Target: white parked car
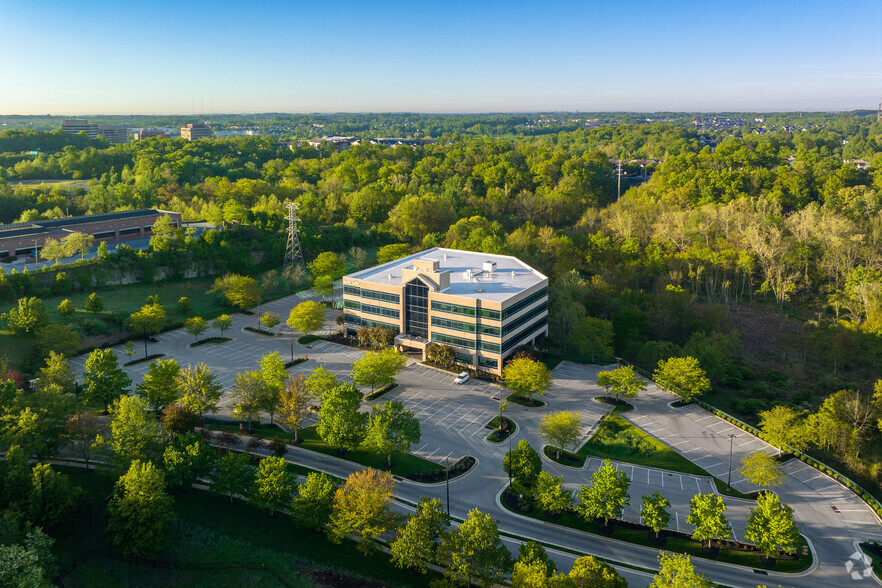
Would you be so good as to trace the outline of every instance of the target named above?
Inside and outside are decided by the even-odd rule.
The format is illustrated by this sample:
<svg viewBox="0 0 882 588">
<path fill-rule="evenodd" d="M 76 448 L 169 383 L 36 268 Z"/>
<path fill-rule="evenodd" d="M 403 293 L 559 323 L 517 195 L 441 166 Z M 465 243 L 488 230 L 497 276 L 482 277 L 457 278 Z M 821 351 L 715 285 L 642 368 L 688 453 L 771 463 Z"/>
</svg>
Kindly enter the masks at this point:
<svg viewBox="0 0 882 588">
<path fill-rule="evenodd" d="M 463 384 L 469 381 L 470 378 L 468 373 L 466 372 L 462 372 L 454 379 L 454 383 L 459 384 Z"/>
</svg>

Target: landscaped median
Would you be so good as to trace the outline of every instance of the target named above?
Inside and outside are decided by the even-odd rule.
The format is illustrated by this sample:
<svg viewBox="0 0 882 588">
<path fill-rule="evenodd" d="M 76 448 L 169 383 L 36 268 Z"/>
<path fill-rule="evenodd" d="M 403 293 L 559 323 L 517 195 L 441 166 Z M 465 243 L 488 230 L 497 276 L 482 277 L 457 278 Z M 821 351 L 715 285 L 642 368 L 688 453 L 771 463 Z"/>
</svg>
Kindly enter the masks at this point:
<svg viewBox="0 0 882 588">
<path fill-rule="evenodd" d="M 216 419 L 206 419 L 205 429 L 217 431 L 251 436 L 267 440 L 279 439 L 289 444 L 379 470 L 389 471 L 394 475 L 414 481 L 425 483 L 443 482 L 446 478 L 447 473 L 444 466 L 409 453 L 394 451 L 392 455 L 393 466 L 388 468 L 386 456 L 360 447 L 343 453 L 320 438 L 314 425 L 297 432 L 298 443 L 294 443 L 294 433 L 285 431 L 277 426 L 264 423 L 252 423 L 251 431 L 240 431 L 239 422 L 223 421 Z M 449 477 L 453 479 L 469 471 L 475 462 L 474 458 L 465 457 L 450 465 Z"/>
<path fill-rule="evenodd" d="M 538 508 L 529 490 L 516 484 L 504 490 L 500 497 L 501 504 L 507 511 L 553 525 L 557 525 L 641 546 L 688 554 L 692 556 L 758 569 L 768 569 L 784 573 L 798 573 L 811 568 L 813 558 L 806 539 L 800 534 L 795 556 L 780 554 L 772 565 L 767 564 L 755 547 L 732 541 L 715 541 L 710 551 L 702 543 L 683 533 L 666 530 L 661 531 L 659 538 L 646 526 L 619 520 L 611 521 L 607 527 L 597 520 L 588 522 L 571 510 L 555 516 L 550 516 Z"/>
</svg>

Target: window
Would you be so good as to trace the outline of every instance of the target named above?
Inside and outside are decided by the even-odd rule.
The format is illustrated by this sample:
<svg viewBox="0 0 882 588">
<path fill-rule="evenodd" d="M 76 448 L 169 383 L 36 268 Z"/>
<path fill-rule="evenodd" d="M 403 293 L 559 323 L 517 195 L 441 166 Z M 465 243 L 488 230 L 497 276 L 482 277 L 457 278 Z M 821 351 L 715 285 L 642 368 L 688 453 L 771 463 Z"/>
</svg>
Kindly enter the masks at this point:
<svg viewBox="0 0 882 588">
<path fill-rule="evenodd" d="M 522 330 L 512 337 L 503 343 L 502 348 L 503 353 L 516 346 L 525 339 L 532 336 L 533 333 L 547 324 L 547 316 L 545 316 Z"/>
<path fill-rule="evenodd" d="M 349 300 L 344 300 L 344 308 L 361 311 L 363 313 L 398 319 L 400 317 L 400 313 L 398 309 L 391 309 L 368 304 L 364 304 L 357 301 Z"/>
<path fill-rule="evenodd" d="M 481 367 L 494 368 L 494 369 L 498 367 L 498 362 L 496 359 L 486 358 L 479 355 L 478 364 Z"/>
<path fill-rule="evenodd" d="M 345 324 L 349 325 L 373 328 L 374 327 L 379 327 L 391 329 L 396 333 L 400 332 L 398 324 L 391 324 L 379 321 L 372 320 L 354 315 L 350 313 L 344 313 L 344 320 Z"/>
<path fill-rule="evenodd" d="M 499 343 L 495 343 L 483 341 L 481 341 L 478 347 L 482 350 L 496 353 L 500 352 L 501 347 Z"/>
<path fill-rule="evenodd" d="M 394 294 L 366 289 L 363 289 L 356 286 L 344 285 L 344 294 L 355 296 L 368 299 L 398 304 L 400 303 L 400 297 L 398 294 Z"/>
<path fill-rule="evenodd" d="M 510 333 L 515 331 L 519 327 L 540 314 L 547 311 L 547 302 L 546 302 L 527 312 L 505 325 L 502 329 L 502 335 L 503 337 Z"/>
<path fill-rule="evenodd" d="M 433 332 L 431 340 L 435 342 L 443 343 L 465 348 L 474 350 L 476 347 L 476 341 L 442 334 L 438 334 Z"/>
<path fill-rule="evenodd" d="M 111 238 L 115 236 L 115 232 L 111 230 L 112 231 L 107 231 L 97 232 L 93 234 L 94 239 Z"/>
<path fill-rule="evenodd" d="M 476 317 L 476 310 L 474 307 L 470 307 L 459 305 L 435 301 L 432 301 L 432 310 L 442 312 L 472 317 Z"/>
<path fill-rule="evenodd" d="M 405 332 L 410 335 L 416 336 L 424 339 L 428 339 L 428 287 L 420 279 L 415 279 L 405 285 Z"/>
<path fill-rule="evenodd" d="M 119 234 L 120 236 L 133 234 L 139 234 L 141 231 L 140 227 L 135 227 L 133 228 L 121 229 L 119 230 Z"/>
<path fill-rule="evenodd" d="M 547 296 L 548 292 L 548 288 L 543 288 L 535 293 L 507 308 L 503 309 L 502 314 L 502 320 L 514 315 L 521 310 L 529 306 L 539 300 Z"/>
<path fill-rule="evenodd" d="M 501 316 L 501 311 L 482 308 L 478 309 L 478 317 L 485 318 L 493 320 L 500 320 Z"/>
<path fill-rule="evenodd" d="M 433 316 L 431 323 L 433 327 L 437 327 L 467 332 L 472 333 L 476 333 L 476 325 L 468 323 Z"/>
</svg>

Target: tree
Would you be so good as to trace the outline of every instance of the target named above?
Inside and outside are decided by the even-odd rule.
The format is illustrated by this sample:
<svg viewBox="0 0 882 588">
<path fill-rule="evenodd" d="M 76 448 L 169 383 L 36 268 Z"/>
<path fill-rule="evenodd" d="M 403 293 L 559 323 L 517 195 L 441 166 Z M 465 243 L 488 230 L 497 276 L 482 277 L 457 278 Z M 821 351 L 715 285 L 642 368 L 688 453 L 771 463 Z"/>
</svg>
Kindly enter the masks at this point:
<svg viewBox="0 0 882 588">
<path fill-rule="evenodd" d="M 280 324 L 281 320 L 279 316 L 271 312 L 265 312 L 260 318 L 260 323 L 270 332 L 272 332 L 272 329 L 279 324 Z"/>
<path fill-rule="evenodd" d="M 290 311 L 286 324 L 291 330 L 291 358 L 293 362 L 294 332 L 298 331 L 307 336 L 319 329 L 323 326 L 324 322 L 325 309 L 319 303 L 312 301 L 306 301 L 299 304 Z"/>
<path fill-rule="evenodd" d="M 377 253 L 377 264 L 380 265 L 409 255 L 410 251 L 410 245 L 403 243 L 396 244 L 391 244 L 380 247 Z"/>
<path fill-rule="evenodd" d="M 18 445 L 12 443 L 7 449 L 5 460 L 0 463 L 0 503 L 7 505 L 16 504 L 24 506 L 32 489 L 30 459 L 31 454 Z"/>
<path fill-rule="evenodd" d="M 579 493 L 579 501 L 576 508 L 579 514 L 587 521 L 596 518 L 603 518 L 607 526 L 610 518 L 620 518 L 624 509 L 630 502 L 629 489 L 630 481 L 625 473 L 616 469 L 606 458 L 599 470 L 592 475 L 592 486 L 583 486 Z"/>
<path fill-rule="evenodd" d="M 518 442 L 515 449 L 504 456 L 503 465 L 505 472 L 510 474 L 518 481 L 525 486 L 530 487 L 535 483 L 538 476 L 542 470 L 542 465 L 540 456 L 532 447 L 527 440 L 523 439 Z"/>
<path fill-rule="evenodd" d="M 35 525 L 47 530 L 53 529 L 70 519 L 79 497 L 82 492 L 81 488 L 72 486 L 67 476 L 51 469 L 50 464 L 36 464 L 32 471 L 32 489 L 29 500 L 28 511 L 28 520 Z"/>
<path fill-rule="evenodd" d="M 754 543 L 767 559 L 779 552 L 795 553 L 799 538 L 799 532 L 793 517 L 793 509 L 786 505 L 782 505 L 778 496 L 770 491 L 760 493 L 756 501 L 757 506 L 751 509 L 744 535 L 745 540 Z"/>
<path fill-rule="evenodd" d="M 575 345 L 581 354 L 591 358 L 591 362 L 596 362 L 598 358 L 603 359 L 612 358 L 614 354 L 613 342 L 614 338 L 613 321 L 587 316 L 579 321 L 573 337 Z"/>
<path fill-rule="evenodd" d="M 177 401 L 179 397 L 180 391 L 178 380 L 181 370 L 180 365 L 173 359 L 161 360 L 151 362 L 141 384 L 137 385 L 135 392 L 148 403 L 154 412 L 158 412 L 168 405 Z"/>
<path fill-rule="evenodd" d="M 678 395 L 686 402 L 690 401 L 693 397 L 701 395 L 711 389 L 711 384 L 696 358 L 688 357 L 677 357 L 659 361 L 658 366 L 653 375 L 653 379 L 659 384 Z"/>
<path fill-rule="evenodd" d="M 163 455 L 163 462 L 169 485 L 173 484 L 179 486 L 181 490 L 188 490 L 195 481 L 208 475 L 212 471 L 215 455 L 210 446 L 197 435 L 190 434 L 185 436 L 180 436 L 165 448 Z"/>
<path fill-rule="evenodd" d="M 321 364 L 313 370 L 304 382 L 308 395 L 313 398 L 321 400 L 325 392 L 342 384 L 333 373 L 328 370 Z"/>
<path fill-rule="evenodd" d="M 260 287 L 257 281 L 253 278 L 236 274 L 226 274 L 220 278 L 216 279 L 211 289 L 207 290 L 209 294 L 216 293 L 220 293 L 226 304 L 244 310 L 257 305 L 260 295 Z"/>
<path fill-rule="evenodd" d="M 543 395 L 551 390 L 551 377 L 550 370 L 543 363 L 524 357 L 511 360 L 503 370 L 503 378 L 505 385 L 511 389 L 516 396 L 531 397 L 536 394 Z"/>
<path fill-rule="evenodd" d="M 69 316 L 75 312 L 75 308 L 72 302 L 68 299 L 63 299 L 59 304 L 55 312 L 60 316 Z"/>
<path fill-rule="evenodd" d="M 22 397 L 18 405 L 2 417 L 3 443 L 22 446 L 29 455 L 35 454 L 42 463 L 48 461 L 63 443 L 63 435 L 67 421 L 74 411 L 75 401 L 73 396 L 49 392 Z"/>
<path fill-rule="evenodd" d="M 84 399 L 89 402 L 98 402 L 104 405 L 106 414 L 109 404 L 129 390 L 132 382 L 123 370 L 119 368 L 116 354 L 110 349 L 97 349 L 90 353 L 84 367 Z"/>
<path fill-rule="evenodd" d="M 260 461 L 256 477 L 255 501 L 259 506 L 268 510 L 271 517 L 275 515 L 276 511 L 281 510 L 290 504 L 292 495 L 295 489 L 295 483 L 293 477 L 288 471 L 285 459 L 281 457 L 267 457 Z"/>
<path fill-rule="evenodd" d="M 68 360 L 64 355 L 51 351 L 46 359 L 46 365 L 39 370 L 37 379 L 36 390 L 43 393 L 53 392 L 61 394 L 71 394 L 75 393 L 76 377 L 70 367 Z"/>
<path fill-rule="evenodd" d="M 82 341 L 77 332 L 68 325 L 56 323 L 50 323 L 43 326 L 37 331 L 36 342 L 36 346 L 41 354 L 46 355 L 53 352 L 68 357 L 76 355 L 81 345 Z"/>
<path fill-rule="evenodd" d="M 109 447 L 113 453 L 114 461 L 125 469 L 135 460 L 147 461 L 160 455 L 162 443 L 162 434 L 161 425 L 153 415 L 149 413 L 147 402 L 139 397 L 131 396 L 122 396 L 115 401 L 110 409 L 111 420 L 109 426 L 109 434 L 108 438 L 98 437 L 95 444 L 99 447 Z"/>
<path fill-rule="evenodd" d="M 319 421 L 316 428 L 318 434 L 327 443 L 337 447 L 340 452 L 346 449 L 354 449 L 360 443 L 364 433 L 367 415 L 362 413 L 358 412 L 363 396 L 359 390 L 350 384 L 343 384 L 327 391 L 324 395 L 319 412 Z"/>
<path fill-rule="evenodd" d="M 549 585 L 555 576 L 557 569 L 542 545 L 534 541 L 529 541 L 519 546 L 519 555 L 512 572 L 512 588 L 543 588 Z"/>
<path fill-rule="evenodd" d="M 180 400 L 181 404 L 201 416 L 206 412 L 217 412 L 217 406 L 222 394 L 222 387 L 217 381 L 217 375 L 212 373 L 206 364 L 202 363 L 195 366 L 189 366 L 180 372 L 177 381 L 180 392 Z"/>
<path fill-rule="evenodd" d="M 655 491 L 653 494 L 642 497 L 642 506 L 640 515 L 645 525 L 652 529 L 658 538 L 660 532 L 668 525 L 670 518 L 670 513 L 665 509 L 670 508 L 671 504 L 659 491 Z"/>
<path fill-rule="evenodd" d="M 305 379 L 301 373 L 290 377 L 279 398 L 278 410 L 281 424 L 293 429 L 295 434 L 294 443 L 298 443 L 298 432 L 302 427 L 309 414 L 309 403 L 310 397 L 307 391 Z"/>
<path fill-rule="evenodd" d="M 43 588 L 52 585 L 50 572 L 54 564 L 54 558 L 50 550 L 55 540 L 45 534 L 38 528 L 34 528 L 27 522 L 23 530 L 15 529 L 15 536 L 6 535 L 3 542 L 0 546 L 0 585 L 7 586 Z"/>
<path fill-rule="evenodd" d="M 228 452 L 217 458 L 211 477 L 211 491 L 216 494 L 229 496 L 229 504 L 233 504 L 235 495 L 246 497 L 250 496 L 255 480 L 255 469 L 251 464 L 251 455 L 244 453 Z"/>
<path fill-rule="evenodd" d="M 192 303 L 188 297 L 183 296 L 178 299 L 176 305 L 177 309 L 180 314 L 184 316 L 189 316 L 192 312 Z"/>
<path fill-rule="evenodd" d="M 94 243 L 95 239 L 93 235 L 79 232 L 74 232 L 69 234 L 62 239 L 62 243 L 68 248 L 67 251 L 69 255 L 81 254 L 81 261 Z"/>
<path fill-rule="evenodd" d="M 331 512 L 334 495 L 339 485 L 333 477 L 323 472 L 312 472 L 307 475 L 305 482 L 297 486 L 297 492 L 292 502 L 292 514 L 299 523 L 317 530 L 321 529 L 328 520 Z"/>
<path fill-rule="evenodd" d="M 200 423 L 199 415 L 185 406 L 180 402 L 175 402 L 163 407 L 161 421 L 163 430 L 168 436 L 176 437 L 192 433 Z"/>
<path fill-rule="evenodd" d="M 200 335 L 208 329 L 208 323 L 203 317 L 190 317 L 184 323 L 184 327 L 186 332 L 194 336 L 196 342 L 198 342 L 199 335 Z"/>
<path fill-rule="evenodd" d="M 408 568 L 420 573 L 427 573 L 427 563 L 436 563 L 439 558 L 439 548 L 450 527 L 450 518 L 444 511 L 441 501 L 436 498 L 421 497 L 415 513 L 410 517 L 405 525 L 397 530 L 395 539 L 389 545 L 392 562 L 399 568 Z"/>
<path fill-rule="evenodd" d="M 176 227 L 175 221 L 168 215 L 161 215 L 155 221 L 151 228 L 152 235 L 149 242 L 150 247 L 157 251 L 161 251 L 170 248 L 170 243 L 173 238 Z"/>
<path fill-rule="evenodd" d="M 315 278 L 313 285 L 314 290 L 324 299 L 333 294 L 334 288 L 334 280 L 332 276 L 327 275 L 323 275 Z"/>
<path fill-rule="evenodd" d="M 574 562 L 568 577 L 569 583 L 562 583 L 563 586 L 572 586 L 576 588 L 592 588 L 596 587 L 611 588 L 627 588 L 627 581 L 615 571 L 613 567 L 591 555 L 577 558 Z"/>
<path fill-rule="evenodd" d="M 782 485 L 785 477 L 776 459 L 772 456 L 761 451 L 755 451 L 742 458 L 739 471 L 748 481 L 762 488 L 768 488 Z"/>
<path fill-rule="evenodd" d="M 108 507 L 109 519 L 108 530 L 112 541 L 124 554 L 141 556 L 155 554 L 163 550 L 168 540 L 168 531 L 175 518 L 174 504 L 172 499 L 165 491 L 165 482 L 162 473 L 150 462 L 135 460 L 116 484 Z"/>
<path fill-rule="evenodd" d="M 65 246 L 57 240 L 53 239 L 46 239 L 43 245 L 40 249 L 40 255 L 46 259 L 56 262 L 61 259 L 69 256 L 70 254 Z"/>
<path fill-rule="evenodd" d="M 450 346 L 432 342 L 426 346 L 426 359 L 443 367 L 449 367 L 453 366 L 455 359 L 453 350 Z"/>
<path fill-rule="evenodd" d="M 608 393 L 612 392 L 618 400 L 620 396 L 626 399 L 633 398 L 640 392 L 646 390 L 646 385 L 642 379 L 638 376 L 632 366 L 622 366 L 614 370 L 608 371 L 602 371 L 598 373 L 597 383 L 606 389 Z"/>
<path fill-rule="evenodd" d="M 147 356 L 147 341 L 153 335 L 159 333 L 162 329 L 166 322 L 166 314 L 164 308 L 158 303 L 144 305 L 138 312 L 131 314 L 129 327 L 136 333 L 144 336 L 144 341 L 145 359 Z"/>
<path fill-rule="evenodd" d="M 278 352 L 275 351 L 262 357 L 259 363 L 260 369 L 260 374 L 267 388 L 265 394 L 262 398 L 260 404 L 260 408 L 270 414 L 271 419 L 270 423 L 273 423 L 274 415 L 279 405 L 281 393 L 285 386 L 288 376 L 285 365 Z"/>
<path fill-rule="evenodd" d="M 48 319 L 46 311 L 42 301 L 38 298 L 34 297 L 18 299 L 16 307 L 11 309 L 9 312 L 2 315 L 2 319 L 6 321 L 14 334 L 34 334 L 46 323 Z"/>
<path fill-rule="evenodd" d="M 414 413 L 405 409 L 403 403 L 396 401 L 388 401 L 380 405 L 375 405 L 369 415 L 364 443 L 367 447 L 375 449 L 379 453 L 387 455 L 387 466 L 392 468 L 392 455 L 393 451 L 408 452 L 411 446 L 419 442 L 421 437 L 420 424 Z"/>
<path fill-rule="evenodd" d="M 259 372 L 255 371 L 238 372 L 233 384 L 232 395 L 234 402 L 232 414 L 235 418 L 242 419 L 247 422 L 248 431 L 252 432 L 252 422 L 257 416 L 266 396 L 269 392 L 269 388 Z"/>
<path fill-rule="evenodd" d="M 688 554 L 678 554 L 662 551 L 659 555 L 660 572 L 655 575 L 650 588 L 711 588 L 712 584 L 702 575 L 696 572 Z"/>
<path fill-rule="evenodd" d="M 316 257 L 312 262 L 307 265 L 311 273 L 317 278 L 321 276 L 328 276 L 335 280 L 340 279 L 343 275 L 345 271 L 345 259 L 341 256 L 332 252 L 323 252 Z"/>
<path fill-rule="evenodd" d="M 569 491 L 565 490 L 563 486 L 563 476 L 556 476 L 544 471 L 538 474 L 536 488 L 536 500 L 539 506 L 545 510 L 547 514 L 555 516 L 570 509 L 572 504 L 572 497 Z"/>
<path fill-rule="evenodd" d="M 97 434 L 100 432 L 101 428 L 97 417 L 94 413 L 86 412 L 82 412 L 69 417 L 66 427 L 67 437 L 74 442 L 74 449 L 83 458 L 87 471 L 89 471 L 90 459 L 92 452 L 92 446 Z"/>
<path fill-rule="evenodd" d="M 799 413 L 789 406 L 777 405 L 768 410 L 759 412 L 759 427 L 763 433 L 763 438 L 769 443 L 779 449 L 779 456 L 784 448 L 788 447 L 798 451 L 803 451 L 807 448 L 812 435 L 811 429 L 806 426 L 806 419 Z"/>
<path fill-rule="evenodd" d="M 232 326 L 233 321 L 229 314 L 222 314 L 213 320 L 211 324 L 212 327 L 220 331 L 220 336 L 223 337 L 224 331 Z"/>
<path fill-rule="evenodd" d="M 359 538 L 358 549 L 367 555 L 374 549 L 375 538 L 388 532 L 395 523 L 397 518 L 390 508 L 395 484 L 391 473 L 370 469 L 366 469 L 349 475 L 344 485 L 335 491 L 328 531 L 329 537 L 333 542 L 338 543 L 352 534 Z"/>
<path fill-rule="evenodd" d="M 711 548 L 711 541 L 715 539 L 719 540 L 731 538 L 731 526 L 723 514 L 727 508 L 722 498 L 714 494 L 705 494 L 699 493 L 690 500 L 690 513 L 687 519 L 687 523 L 695 527 L 692 538 L 698 541 L 707 541 L 707 548 Z"/>
<path fill-rule="evenodd" d="M 503 580 L 512 564 L 511 554 L 501 541 L 497 525 L 490 515 L 475 508 L 469 512 L 465 521 L 447 536 L 442 544 L 441 551 L 447 567 L 445 576 L 458 583 L 471 584 L 473 579 L 486 588 Z"/>
<path fill-rule="evenodd" d="M 406 357 L 392 348 L 378 351 L 368 352 L 355 361 L 352 367 L 352 381 L 356 384 L 362 386 L 370 386 L 372 395 L 376 388 L 393 383 L 399 372 L 404 369 L 406 362 Z"/>
<path fill-rule="evenodd" d="M 581 416 L 577 413 L 569 411 L 560 411 L 544 415 L 539 425 L 539 436 L 556 450 L 557 458 L 560 459 L 560 452 L 574 446 L 581 438 Z"/>
<path fill-rule="evenodd" d="M 104 305 L 103 300 L 94 292 L 89 295 L 85 304 L 84 309 L 89 312 L 95 313 L 100 312 L 104 309 Z"/>
</svg>

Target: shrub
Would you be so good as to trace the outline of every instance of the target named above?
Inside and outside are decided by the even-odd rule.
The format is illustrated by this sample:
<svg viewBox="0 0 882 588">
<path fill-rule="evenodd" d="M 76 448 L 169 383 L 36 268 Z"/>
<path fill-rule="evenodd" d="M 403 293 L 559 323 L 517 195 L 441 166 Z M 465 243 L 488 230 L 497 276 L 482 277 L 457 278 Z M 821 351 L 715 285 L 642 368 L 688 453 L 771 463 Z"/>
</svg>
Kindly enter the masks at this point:
<svg viewBox="0 0 882 588">
<path fill-rule="evenodd" d="M 103 310 L 104 304 L 100 297 L 94 292 L 88 297 L 84 307 L 86 311 L 95 313 Z"/>
<path fill-rule="evenodd" d="M 177 308 L 180 313 L 185 316 L 189 316 L 192 312 L 192 305 L 188 297 L 180 297 L 177 303 Z"/>
</svg>

